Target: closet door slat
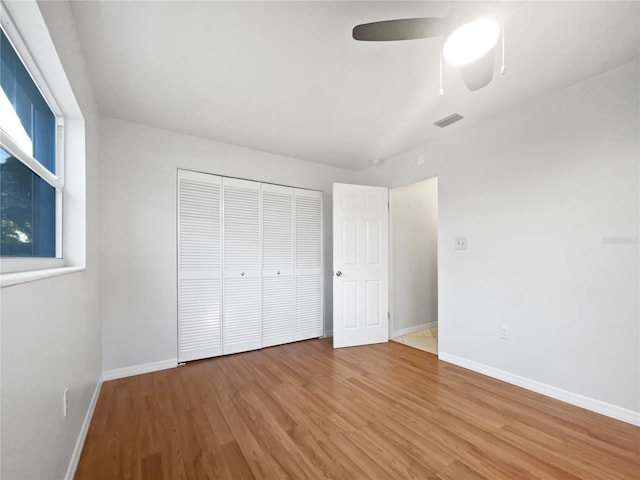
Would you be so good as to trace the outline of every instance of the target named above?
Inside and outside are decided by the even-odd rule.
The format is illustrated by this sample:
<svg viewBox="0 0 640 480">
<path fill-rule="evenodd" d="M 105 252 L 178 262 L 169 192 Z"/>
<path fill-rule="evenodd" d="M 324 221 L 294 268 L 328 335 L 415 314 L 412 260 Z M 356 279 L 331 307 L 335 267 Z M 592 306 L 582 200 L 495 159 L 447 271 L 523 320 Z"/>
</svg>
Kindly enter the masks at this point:
<svg viewBox="0 0 640 480">
<path fill-rule="evenodd" d="M 307 191 L 296 189 L 296 269 L 318 269 L 321 274 L 322 272 L 323 250 L 322 199 L 321 192 Z"/>
<path fill-rule="evenodd" d="M 237 278 L 225 278 L 224 317 L 224 354 L 230 354 L 262 348 L 261 333 L 261 279 L 257 277 L 239 277 Z"/>
<path fill-rule="evenodd" d="M 324 302 L 323 293 L 323 282 L 324 280 L 322 275 L 298 275 L 296 279 L 296 340 L 300 340 L 319 337 L 323 335 L 323 306 Z"/>
<path fill-rule="evenodd" d="M 261 252 L 260 245 L 260 212 L 259 208 L 260 200 L 259 184 L 254 182 L 248 182 L 248 186 L 238 185 L 235 181 L 229 185 L 228 179 L 224 179 L 224 228 L 225 270 L 259 269 Z"/>
<path fill-rule="evenodd" d="M 293 265 L 293 188 L 263 185 L 263 259 L 263 270 L 279 270 L 292 269 Z"/>
<path fill-rule="evenodd" d="M 272 276 L 263 278 L 263 347 L 287 343 L 295 341 L 294 291 L 293 276 L 291 275 L 285 277 L 276 277 Z"/>
</svg>

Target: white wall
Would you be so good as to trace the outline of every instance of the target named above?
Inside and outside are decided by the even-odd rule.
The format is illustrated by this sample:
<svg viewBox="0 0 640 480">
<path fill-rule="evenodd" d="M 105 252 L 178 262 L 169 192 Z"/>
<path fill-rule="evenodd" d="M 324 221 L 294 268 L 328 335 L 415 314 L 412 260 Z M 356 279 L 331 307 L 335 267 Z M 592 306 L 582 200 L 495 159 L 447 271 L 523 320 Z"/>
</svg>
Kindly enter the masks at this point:
<svg viewBox="0 0 640 480">
<path fill-rule="evenodd" d="M 392 186 L 403 185 L 438 175 L 439 199 L 439 351 L 627 410 L 640 412 L 640 342 L 638 225 L 639 221 L 639 111 L 638 62 L 634 62 L 541 98 L 396 157 L 363 173 L 360 182 Z M 469 251 L 454 251 L 454 237 L 468 236 Z M 606 244 L 602 237 L 626 237 L 631 244 Z M 510 325 L 511 340 L 499 339 L 500 324 Z M 415 162 L 421 154 L 427 159 L 422 167 Z"/>
<path fill-rule="evenodd" d="M 177 358 L 176 232 L 176 170 L 180 168 L 324 191 L 325 275 L 325 320 L 327 330 L 331 329 L 332 296 L 331 281 L 331 183 L 352 181 L 352 172 L 127 122 L 103 117 L 100 123 L 101 196 L 103 360 L 105 371 Z"/>
<path fill-rule="evenodd" d="M 99 316 L 99 272 L 98 267 L 99 245 L 98 228 L 97 113 L 68 3 L 45 2 L 39 6 L 85 119 L 86 134 L 87 246 L 85 271 L 3 288 L 1 293 L 2 349 L 2 427 L 1 474 L 3 479 L 51 479 L 64 477 L 83 421 L 101 373 L 101 328 Z M 65 387 L 69 388 L 67 417 L 62 417 L 62 395 Z"/>
<path fill-rule="evenodd" d="M 389 193 L 390 198 L 391 276 L 391 312 L 392 338 L 420 326 L 437 324 L 438 316 L 437 293 L 437 217 L 438 211 L 437 198 L 437 177 L 405 186 L 393 188 Z"/>
</svg>

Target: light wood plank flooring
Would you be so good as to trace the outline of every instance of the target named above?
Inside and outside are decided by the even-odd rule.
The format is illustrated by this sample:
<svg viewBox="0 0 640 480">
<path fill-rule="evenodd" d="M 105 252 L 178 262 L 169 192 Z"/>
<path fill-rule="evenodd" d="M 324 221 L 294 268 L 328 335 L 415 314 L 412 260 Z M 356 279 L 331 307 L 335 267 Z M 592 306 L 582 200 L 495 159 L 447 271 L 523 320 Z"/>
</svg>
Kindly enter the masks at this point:
<svg viewBox="0 0 640 480">
<path fill-rule="evenodd" d="M 75 479 L 281 479 L 486 479 L 640 479 L 640 429 L 439 361 L 434 355 L 396 343 L 333 350 L 330 340 L 314 340 L 197 362 L 174 369 L 104 383 Z"/>
</svg>

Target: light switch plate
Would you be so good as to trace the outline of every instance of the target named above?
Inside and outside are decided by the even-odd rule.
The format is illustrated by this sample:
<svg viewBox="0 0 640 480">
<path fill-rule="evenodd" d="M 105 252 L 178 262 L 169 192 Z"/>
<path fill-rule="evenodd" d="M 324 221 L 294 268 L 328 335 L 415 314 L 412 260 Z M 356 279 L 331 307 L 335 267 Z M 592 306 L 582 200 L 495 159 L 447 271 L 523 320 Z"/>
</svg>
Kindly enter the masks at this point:
<svg viewBox="0 0 640 480">
<path fill-rule="evenodd" d="M 468 244 L 467 237 L 459 237 L 455 238 L 455 249 L 458 250 L 467 250 L 468 246 Z"/>
</svg>

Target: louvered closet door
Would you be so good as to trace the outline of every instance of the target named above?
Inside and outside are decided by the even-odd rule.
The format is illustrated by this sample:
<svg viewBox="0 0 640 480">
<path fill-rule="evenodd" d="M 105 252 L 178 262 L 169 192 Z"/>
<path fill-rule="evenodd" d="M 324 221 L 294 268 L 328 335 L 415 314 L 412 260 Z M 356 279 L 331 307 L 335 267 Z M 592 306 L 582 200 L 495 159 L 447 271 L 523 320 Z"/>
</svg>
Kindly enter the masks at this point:
<svg viewBox="0 0 640 480">
<path fill-rule="evenodd" d="M 178 170 L 178 177 L 178 318 L 178 360 L 182 362 L 215 356 L 222 354 L 221 313 L 222 285 L 221 250 L 221 178 L 216 176 Z"/>
<path fill-rule="evenodd" d="M 235 179 L 223 178 L 223 221 L 224 225 L 223 238 L 224 259 L 223 322 L 223 353 L 228 354 L 262 348 L 261 291 L 261 212 L 260 183 Z"/>
<path fill-rule="evenodd" d="M 262 306 L 263 332 L 263 347 L 295 341 L 294 282 L 293 272 L 294 244 L 293 230 L 294 226 L 293 212 L 294 188 L 272 185 L 262 184 L 262 202 L 263 290 Z"/>
<path fill-rule="evenodd" d="M 323 255 L 323 213 L 322 192 L 295 189 L 295 316 L 296 340 L 319 337 L 324 334 Z"/>
</svg>

